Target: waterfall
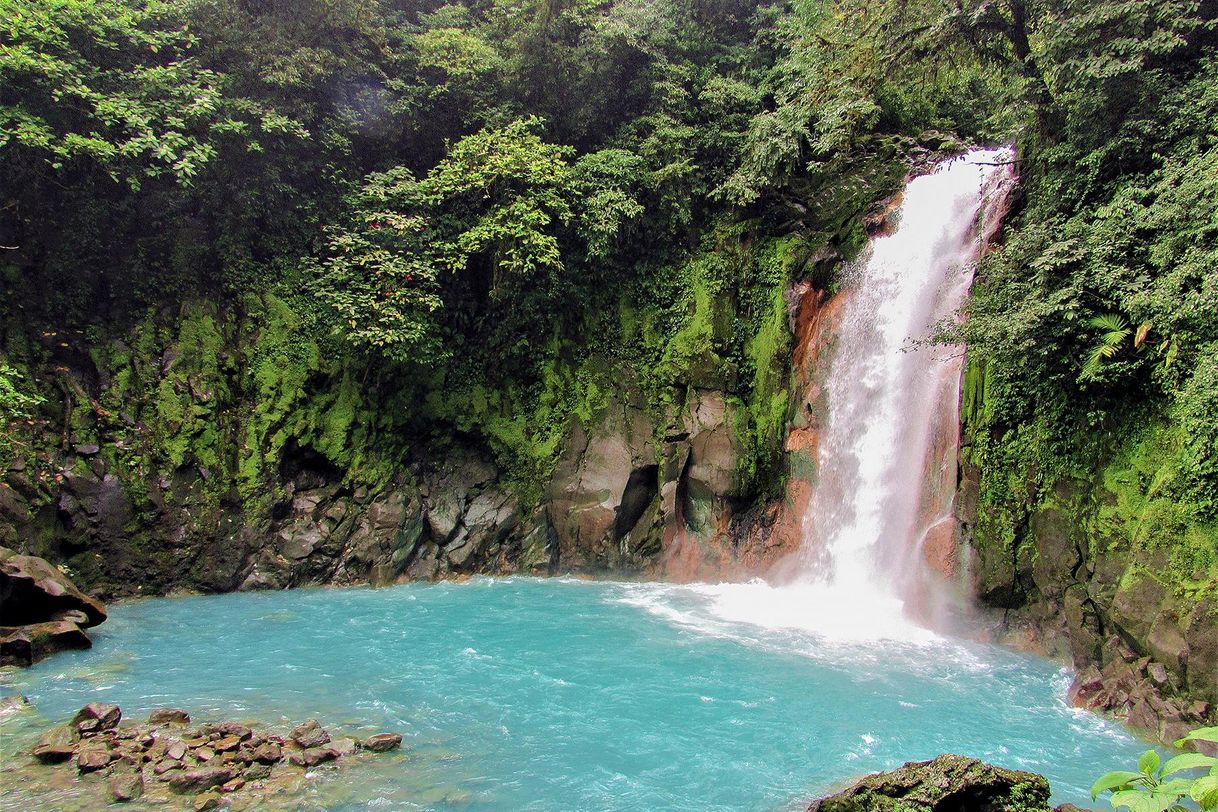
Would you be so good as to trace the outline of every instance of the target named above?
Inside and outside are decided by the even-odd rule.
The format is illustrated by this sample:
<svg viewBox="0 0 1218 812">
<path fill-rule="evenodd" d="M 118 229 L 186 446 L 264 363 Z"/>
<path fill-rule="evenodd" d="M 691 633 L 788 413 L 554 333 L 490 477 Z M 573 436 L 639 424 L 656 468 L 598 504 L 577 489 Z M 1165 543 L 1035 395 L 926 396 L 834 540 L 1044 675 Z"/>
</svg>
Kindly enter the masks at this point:
<svg viewBox="0 0 1218 812">
<path fill-rule="evenodd" d="M 930 343 L 938 325 L 955 318 L 965 300 L 987 232 L 985 220 L 996 218 L 1011 174 L 1007 150 L 978 150 L 944 164 L 909 183 L 897 212 L 895 230 L 875 238 L 863 256 L 844 271 L 840 295 L 845 297 L 823 385 L 827 395 L 827 414 L 820 419 L 817 477 L 803 523 L 803 545 L 795 559 L 784 563 L 778 589 L 762 583 L 720 588 L 715 594 L 715 612 L 726 619 L 809 630 L 825 637 L 846 640 L 888 639 L 919 640 L 934 635 L 925 627 L 936 625 L 935 608 L 947 585 L 926 563 L 924 546 L 933 540 L 939 568 L 950 570 L 955 528 L 951 502 L 956 485 L 959 386 L 963 348 Z"/>
</svg>

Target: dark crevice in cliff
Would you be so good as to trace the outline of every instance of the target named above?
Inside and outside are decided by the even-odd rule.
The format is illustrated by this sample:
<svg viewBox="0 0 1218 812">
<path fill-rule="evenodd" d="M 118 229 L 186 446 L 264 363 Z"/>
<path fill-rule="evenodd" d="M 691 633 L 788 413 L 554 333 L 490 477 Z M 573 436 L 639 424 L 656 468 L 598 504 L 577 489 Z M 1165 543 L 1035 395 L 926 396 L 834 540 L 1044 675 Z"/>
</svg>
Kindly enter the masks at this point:
<svg viewBox="0 0 1218 812">
<path fill-rule="evenodd" d="M 658 493 L 659 487 L 659 465 L 650 465 L 634 469 L 631 473 L 622 494 L 620 503 L 617 509 L 613 531 L 613 541 L 620 541 L 633 530 L 646 511 L 650 507 Z"/>
</svg>

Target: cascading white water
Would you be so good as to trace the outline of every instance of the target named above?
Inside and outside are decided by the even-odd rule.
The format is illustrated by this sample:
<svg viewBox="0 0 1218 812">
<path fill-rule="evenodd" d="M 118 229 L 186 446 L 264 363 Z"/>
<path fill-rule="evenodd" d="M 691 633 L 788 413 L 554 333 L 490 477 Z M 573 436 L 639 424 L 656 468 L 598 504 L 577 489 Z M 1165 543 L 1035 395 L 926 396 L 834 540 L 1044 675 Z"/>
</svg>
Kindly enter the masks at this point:
<svg viewBox="0 0 1218 812">
<path fill-rule="evenodd" d="M 708 587 L 716 614 L 724 619 L 804 629 L 835 640 L 897 639 L 915 641 L 935 636 L 911 615 L 911 599 L 928 577 L 919 544 L 930 528 L 948 520 L 951 502 L 928 498 L 926 482 L 942 483 L 945 468 L 955 469 L 954 441 L 949 460 L 935 436 L 936 419 L 948 409 L 955 425 L 961 349 L 928 343 L 937 325 L 955 316 L 967 295 L 984 234 L 977 221 L 1008 171 L 1005 150 L 980 150 L 941 165 L 935 172 L 913 180 L 906 189 L 894 233 L 874 239 L 866 255 L 845 272 L 842 295 L 846 297 L 825 383 L 829 413 L 821 424 L 817 481 L 804 521 L 804 544 L 796 560 L 786 564 L 787 585 L 778 588 L 762 583 Z"/>
</svg>

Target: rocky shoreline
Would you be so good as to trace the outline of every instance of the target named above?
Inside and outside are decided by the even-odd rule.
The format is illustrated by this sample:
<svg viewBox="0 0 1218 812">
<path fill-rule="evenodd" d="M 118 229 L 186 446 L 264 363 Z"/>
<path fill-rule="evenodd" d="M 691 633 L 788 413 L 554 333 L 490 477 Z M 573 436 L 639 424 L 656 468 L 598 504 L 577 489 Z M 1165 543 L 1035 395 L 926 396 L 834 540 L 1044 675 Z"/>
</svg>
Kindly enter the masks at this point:
<svg viewBox="0 0 1218 812">
<path fill-rule="evenodd" d="M 308 720 L 282 735 L 237 721 L 193 725 L 189 713 L 175 708 L 155 709 L 144 723 L 125 722 L 119 706 L 100 702 L 87 704 L 68 722 L 44 732 L 30 752 L 30 770 L 53 764 L 63 776 L 86 785 L 86 793 L 101 803 L 126 803 L 138 800 L 160 806 L 170 805 L 199 812 L 241 802 L 255 803 L 262 798 L 290 791 L 291 785 L 319 765 L 400 749 L 403 737 L 397 733 L 379 733 L 361 739 L 349 736 L 334 737 L 315 720 Z"/>
</svg>

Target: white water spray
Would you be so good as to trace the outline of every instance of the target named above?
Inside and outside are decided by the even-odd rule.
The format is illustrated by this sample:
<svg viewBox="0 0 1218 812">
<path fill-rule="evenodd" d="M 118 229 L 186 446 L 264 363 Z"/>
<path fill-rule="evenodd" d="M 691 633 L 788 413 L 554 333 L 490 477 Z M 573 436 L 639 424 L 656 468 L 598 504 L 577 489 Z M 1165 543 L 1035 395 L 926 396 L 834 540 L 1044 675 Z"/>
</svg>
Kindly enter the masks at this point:
<svg viewBox="0 0 1218 812">
<path fill-rule="evenodd" d="M 775 628 L 803 629 L 829 640 L 860 641 L 883 639 L 917 642 L 936 638 L 927 628 L 928 584 L 933 580 L 920 549 L 929 530 L 952 530 L 950 494 L 955 485 L 955 442 L 936 435 L 935 426 L 956 425 L 962 348 L 928 344 L 937 326 L 955 317 L 965 300 L 986 232 L 978 223 L 1009 174 L 1006 150 L 972 152 L 910 182 L 899 210 L 896 231 L 875 239 L 866 255 L 844 273 L 844 306 L 827 374 L 828 414 L 821 420 L 818 471 L 814 493 L 803 523 L 804 545 L 796 560 L 787 563 L 785 587 L 760 583 L 698 587 L 710 600 L 710 610 L 721 619 Z"/>
</svg>

